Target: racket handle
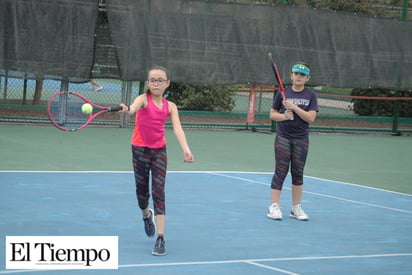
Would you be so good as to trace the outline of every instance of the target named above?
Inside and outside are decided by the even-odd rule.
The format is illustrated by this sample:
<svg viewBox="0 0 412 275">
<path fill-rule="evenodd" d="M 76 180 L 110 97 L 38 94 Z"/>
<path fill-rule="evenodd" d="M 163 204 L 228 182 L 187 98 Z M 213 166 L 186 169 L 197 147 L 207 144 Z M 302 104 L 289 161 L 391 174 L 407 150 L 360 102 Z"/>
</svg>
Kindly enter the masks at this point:
<svg viewBox="0 0 412 275">
<path fill-rule="evenodd" d="M 116 112 L 122 110 L 122 107 L 120 106 L 116 106 L 112 107 L 108 107 L 108 111 L 111 112 Z"/>
</svg>

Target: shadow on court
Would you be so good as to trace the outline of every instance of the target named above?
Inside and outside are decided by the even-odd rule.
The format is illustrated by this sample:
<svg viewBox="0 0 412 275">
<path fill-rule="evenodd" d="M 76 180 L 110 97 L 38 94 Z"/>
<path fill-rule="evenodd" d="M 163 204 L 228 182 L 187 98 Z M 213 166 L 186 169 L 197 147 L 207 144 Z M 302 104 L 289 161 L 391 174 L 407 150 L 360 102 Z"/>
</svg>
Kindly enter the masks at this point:
<svg viewBox="0 0 412 275">
<path fill-rule="evenodd" d="M 0 172 L 0 205 L 2 212 L 0 224 L 3 234 L 0 247 L 4 247 L 5 235 L 35 235 L 48 236 L 71 235 L 119 235 L 119 269 L 102 271 L 49 271 L 44 274 L 205 274 L 209 273 L 226 274 L 409 274 L 412 269 L 412 196 L 404 194 L 316 178 L 306 177 L 303 205 L 311 219 L 306 223 L 289 218 L 287 214 L 291 203 L 289 178 L 286 183 L 281 202 L 285 218 L 281 221 L 273 221 L 266 218 L 266 210 L 269 203 L 269 188 L 271 173 L 189 172 L 169 172 L 167 183 L 167 206 L 166 243 L 168 254 L 164 257 L 153 257 L 150 252 L 155 240 L 146 237 L 134 193 L 133 173 L 127 172 Z M 1 274 L 6 274 L 4 249 L 0 249 Z M 29 270 L 23 274 L 32 274 Z"/>
</svg>

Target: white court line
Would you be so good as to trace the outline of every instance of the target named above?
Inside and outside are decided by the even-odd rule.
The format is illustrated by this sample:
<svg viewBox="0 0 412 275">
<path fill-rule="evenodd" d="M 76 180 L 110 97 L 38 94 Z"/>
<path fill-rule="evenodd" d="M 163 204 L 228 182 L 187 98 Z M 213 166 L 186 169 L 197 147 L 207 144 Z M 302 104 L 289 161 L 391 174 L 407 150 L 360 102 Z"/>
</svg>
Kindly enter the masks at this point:
<svg viewBox="0 0 412 275">
<path fill-rule="evenodd" d="M 271 185 L 268 183 L 244 178 L 236 176 L 226 175 L 229 174 L 271 174 L 274 172 L 255 172 L 221 171 L 168 171 L 168 173 L 184 173 L 188 174 L 193 173 L 197 173 L 212 174 L 220 176 L 258 184 L 267 186 Z M 405 213 L 412 214 L 412 211 L 390 207 L 385 206 L 381 205 L 373 204 L 347 199 L 341 197 L 333 196 L 325 194 L 312 192 L 308 191 L 302 191 L 305 193 L 322 197 L 334 199 L 366 206 L 395 211 Z M 2 173 L 75 173 L 110 173 L 114 174 L 118 173 L 131 174 L 134 172 L 130 171 L 0 171 L 0 175 Z M 369 189 L 412 197 L 411 194 L 402 193 L 388 190 L 371 187 L 367 186 L 332 180 L 315 177 L 305 176 L 305 177 L 334 183 L 359 187 Z M 284 187 L 284 189 L 289 190 L 289 187 Z"/>
<path fill-rule="evenodd" d="M 317 177 L 309 176 L 304 176 L 308 178 L 316 179 L 333 183 L 337 183 L 338 184 L 354 186 L 367 189 L 376 190 L 384 192 L 397 194 L 401 195 L 410 196 L 412 197 L 412 194 L 403 193 L 395 191 L 387 190 L 379 188 L 362 185 L 350 183 L 339 181 L 332 180 L 328 179 L 325 179 Z"/>
<path fill-rule="evenodd" d="M 254 263 L 265 262 L 272 262 L 295 261 L 320 260 L 341 259 L 356 259 L 373 258 L 396 257 L 412 257 L 412 253 L 393 253 L 389 254 L 377 254 L 355 255 L 346 255 L 324 256 L 302 257 L 273 258 L 250 259 L 228 260 L 204 261 L 182 262 L 157 263 L 139 264 L 134 264 L 120 265 L 118 266 L 124 268 L 137 267 L 153 267 L 176 266 L 199 265 L 205 265 L 224 264 L 243 263 L 256 262 Z"/>
<path fill-rule="evenodd" d="M 0 174 L 3 173 L 75 173 L 98 173 L 117 174 L 115 173 L 124 174 L 133 174 L 133 171 L 46 171 L 32 171 L 26 170 L 28 171 L 10 170 L 0 170 Z M 209 174 L 215 174 L 219 175 L 226 176 L 221 174 L 250 174 L 269 175 L 274 173 L 272 172 L 265 172 L 243 171 L 167 171 L 167 173 L 188 174 L 194 173 Z M 304 177 L 307 178 L 316 179 L 333 183 L 338 184 L 354 186 L 362 188 L 376 190 L 384 192 L 398 194 L 412 197 L 412 194 L 403 193 L 389 190 L 362 185 L 340 181 L 327 179 L 305 175 Z M 261 184 L 263 183 L 251 180 L 249 181 Z M 226 175 L 230 177 L 236 178 L 237 177 Z M 238 178 L 246 181 L 246 179 Z M 266 183 L 263 184 L 267 185 Z"/>
<path fill-rule="evenodd" d="M 211 261 L 204 261 L 182 262 L 157 263 L 139 264 L 131 264 L 119 265 L 119 269 L 122 268 L 152 267 L 182 266 L 197 265 L 207 265 L 224 264 L 243 263 L 252 264 L 250 263 L 269 262 L 296 261 L 319 260 L 342 259 L 355 259 L 374 258 L 397 257 L 412 257 L 412 253 L 394 253 L 390 254 L 377 254 L 355 255 L 344 256 L 340 255 L 330 256 L 299 257 L 277 258 L 248 259 L 238 260 Z M 38 272 L 55 271 L 57 270 L 5 270 L 0 272 L 0 274 L 25 273 Z M 78 270 L 79 272 L 84 270 Z M 295 274 L 293 273 L 287 273 L 290 274 Z"/>
<path fill-rule="evenodd" d="M 287 271 L 282 269 L 276 268 L 266 265 L 265 265 L 251 261 L 247 261 L 244 263 L 246 263 L 260 267 L 267 269 L 276 271 L 287 274 L 292 275 L 299 275 L 299 273 L 295 273 Z"/>
<path fill-rule="evenodd" d="M 307 191 L 302 191 L 305 193 L 322 197 L 334 199 L 342 201 L 349 202 L 361 205 L 390 210 L 411 214 L 412 214 L 412 211 L 396 208 L 390 207 L 358 201 L 347 199 L 340 197 L 325 194 Z M 210 172 L 210 173 L 224 177 L 235 179 L 258 184 L 268 186 L 270 186 L 270 184 L 265 182 L 262 182 L 254 180 L 246 179 L 241 177 L 222 174 L 219 172 Z M 374 188 L 372 188 L 372 189 L 380 191 L 394 193 L 386 190 Z M 397 194 L 402 195 L 407 195 L 409 194 L 398 193 L 394 192 Z M 324 180 L 319 178 L 315 178 L 313 179 L 318 179 L 323 181 Z M 359 185 L 349 184 L 348 185 L 358 186 Z M 285 187 L 283 188 L 285 189 L 289 189 L 291 188 Z M 333 182 L 335 181 L 331 181 L 329 182 Z M 364 186 L 359 186 L 362 187 Z"/>
<path fill-rule="evenodd" d="M 395 191 L 387 190 L 379 188 L 362 185 L 351 183 L 340 181 L 321 178 L 317 177 L 309 176 L 303 176 L 306 178 L 316 179 L 319 180 L 333 183 L 338 184 L 354 186 L 362 188 L 380 191 L 384 192 L 397 194 L 412 197 L 412 194 L 409 194 Z M 221 174 L 255 174 L 266 175 L 268 174 L 272 176 L 273 172 L 246 172 L 226 171 L 198 171 L 201 173 L 209 173 L 216 174 L 224 176 L 226 176 Z M 189 173 L 189 171 L 180 171 L 178 172 Z M 257 182 L 255 183 L 260 183 L 261 185 L 261 182 Z M 250 181 L 253 182 L 253 180 Z M 238 178 L 241 179 L 243 178 Z"/>
<path fill-rule="evenodd" d="M 293 258 L 279 258 L 257 259 L 232 260 L 220 261 L 205 261 L 183 262 L 158 263 L 136 264 L 131 264 L 119 265 L 119 268 L 153 267 L 172 266 L 205 265 L 240 263 L 252 264 L 260 267 L 274 270 L 288 274 L 297 274 L 259 263 L 261 262 L 269 262 L 315 260 L 338 259 L 357 259 L 368 258 L 391 257 L 411 257 L 412 253 L 398 253 L 396 254 L 382 254 L 360 255 L 338 256 L 301 257 Z M 214 174 L 219 176 L 231 178 L 262 185 L 269 186 L 269 183 L 248 179 L 236 176 L 227 175 L 228 173 L 241 174 L 270 174 L 273 172 L 251 172 L 217 171 L 168 171 L 168 173 L 207 173 Z M 132 174 L 132 171 L 0 171 L 0 173 L 48 173 L 128 173 Z M 328 195 L 311 192 L 305 192 L 316 195 L 341 200 L 365 205 L 398 211 L 412 213 L 411 211 L 406 211 L 399 209 L 392 208 L 355 201 Z M 1 271 L 0 269 L 0 274 L 28 273 L 52 271 L 54 270 L 7 270 Z M 314 178 L 325 181 L 329 181 L 335 183 L 345 184 L 367 188 L 370 188 L 365 186 L 323 179 L 319 178 Z M 385 192 L 398 193 L 386 190 L 374 188 L 371 188 Z M 397 193 L 403 195 L 407 195 L 409 194 Z"/>
</svg>

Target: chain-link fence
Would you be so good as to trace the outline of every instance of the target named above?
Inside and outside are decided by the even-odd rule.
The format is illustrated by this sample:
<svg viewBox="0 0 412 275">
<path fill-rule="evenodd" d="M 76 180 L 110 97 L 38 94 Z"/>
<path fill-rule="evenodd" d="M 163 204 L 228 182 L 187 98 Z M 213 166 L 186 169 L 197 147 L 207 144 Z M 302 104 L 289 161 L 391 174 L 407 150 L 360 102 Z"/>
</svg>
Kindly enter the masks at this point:
<svg viewBox="0 0 412 275">
<path fill-rule="evenodd" d="M 66 89 L 78 92 L 92 101 L 102 105 L 115 105 L 121 102 L 129 103 L 140 93 L 144 90 L 144 82 L 134 81 L 120 81 L 118 61 L 110 33 L 106 9 L 105 1 L 99 0 L 99 13 L 95 37 L 94 65 L 92 69 L 91 82 L 81 83 L 68 83 L 51 79 L 38 80 L 8 76 L 6 71 L 0 79 L 0 121 L 7 123 L 48 123 L 47 112 L 47 101 L 53 93 Z M 193 89 L 197 102 L 203 102 L 204 106 L 195 107 L 195 99 L 191 98 L 177 103 L 180 109 L 181 119 L 184 127 L 199 127 L 274 130 L 275 125 L 270 121 L 268 117 L 276 87 L 268 86 L 251 85 L 247 83 L 240 83 L 226 88 L 197 85 L 193 86 L 187 85 L 187 89 Z M 318 91 L 320 110 L 317 121 L 311 129 L 322 131 L 400 132 L 407 133 L 412 132 L 412 117 L 399 117 L 394 111 L 391 115 L 379 116 L 361 116 L 354 111 L 351 95 L 351 89 L 336 89 L 329 87 L 312 87 Z M 408 16 L 411 12 L 410 6 L 412 1 L 315 1 L 311 0 L 293 1 L 226 1 L 222 2 L 238 5 L 265 5 L 282 4 L 305 8 L 320 9 L 331 9 L 337 11 L 337 17 L 340 12 L 361 13 L 369 16 L 386 17 L 411 20 L 412 16 Z M 112 114 L 96 121 L 96 124 L 129 127 L 133 126 L 133 120 L 117 114 Z M 217 110 L 210 110 L 207 106 L 215 97 L 209 95 L 217 91 L 231 96 L 224 106 Z M 175 101 L 176 97 L 173 93 L 176 86 L 183 83 L 178 83 L 170 88 L 166 95 Z M 404 102 L 408 100 L 408 92 L 406 97 L 399 102 Z M 211 3 L 220 1 L 206 1 Z"/>
</svg>

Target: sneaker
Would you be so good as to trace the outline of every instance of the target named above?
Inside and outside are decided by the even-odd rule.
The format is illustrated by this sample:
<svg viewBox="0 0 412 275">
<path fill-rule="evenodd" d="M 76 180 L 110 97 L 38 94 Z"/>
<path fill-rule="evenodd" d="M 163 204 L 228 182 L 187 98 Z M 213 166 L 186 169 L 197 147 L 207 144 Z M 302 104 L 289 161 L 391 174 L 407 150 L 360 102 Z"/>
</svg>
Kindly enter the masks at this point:
<svg viewBox="0 0 412 275">
<path fill-rule="evenodd" d="M 92 89 L 97 92 L 97 91 L 101 91 L 103 88 L 101 85 L 97 84 L 92 84 Z"/>
<path fill-rule="evenodd" d="M 281 220 L 282 218 L 282 213 L 278 204 L 277 203 L 273 203 L 269 206 L 267 216 L 270 219 L 277 220 Z"/>
<path fill-rule="evenodd" d="M 306 221 L 310 218 L 309 217 L 303 210 L 301 206 L 301 204 L 297 204 L 299 205 L 292 206 L 291 212 L 290 213 L 290 217 L 293 218 L 298 219 L 296 220 Z"/>
<path fill-rule="evenodd" d="M 156 227 L 155 220 L 154 212 L 150 207 L 149 210 L 149 214 L 147 217 L 143 217 L 144 224 L 144 228 L 146 233 L 148 237 L 154 237 L 156 233 L 157 229 Z"/>
<path fill-rule="evenodd" d="M 166 251 L 164 238 L 162 236 L 158 236 L 158 239 L 157 237 L 156 242 L 152 250 L 152 255 L 157 256 L 161 256 L 166 255 Z"/>
</svg>

